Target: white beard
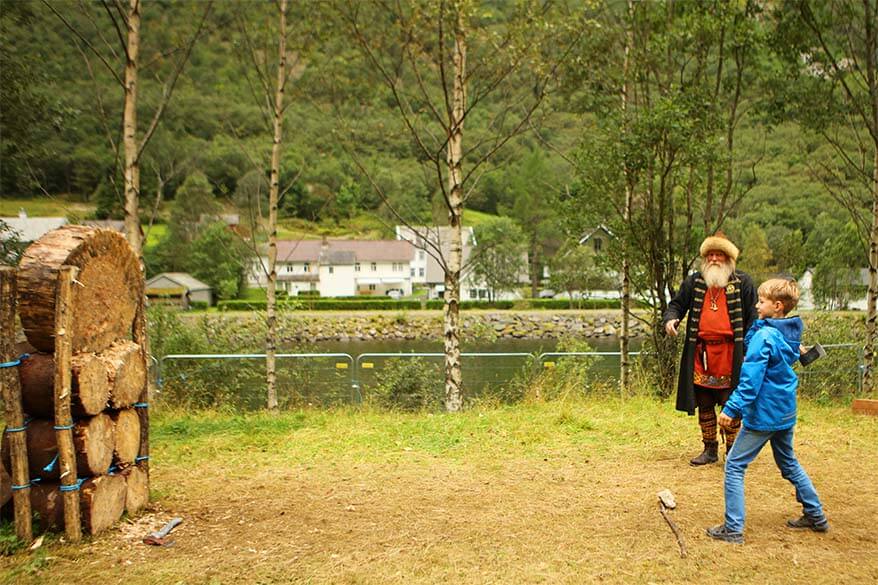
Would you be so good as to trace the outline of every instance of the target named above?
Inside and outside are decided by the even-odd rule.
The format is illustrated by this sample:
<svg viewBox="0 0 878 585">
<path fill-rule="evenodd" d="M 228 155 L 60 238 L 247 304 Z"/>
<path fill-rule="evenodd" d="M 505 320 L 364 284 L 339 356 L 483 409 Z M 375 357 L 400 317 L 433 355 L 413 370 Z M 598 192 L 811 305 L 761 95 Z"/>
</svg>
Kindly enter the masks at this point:
<svg viewBox="0 0 878 585">
<path fill-rule="evenodd" d="M 702 263 L 701 274 L 708 286 L 712 288 L 724 288 L 728 285 L 730 277 L 735 268 L 729 263 L 721 265 L 708 265 L 706 261 Z"/>
</svg>

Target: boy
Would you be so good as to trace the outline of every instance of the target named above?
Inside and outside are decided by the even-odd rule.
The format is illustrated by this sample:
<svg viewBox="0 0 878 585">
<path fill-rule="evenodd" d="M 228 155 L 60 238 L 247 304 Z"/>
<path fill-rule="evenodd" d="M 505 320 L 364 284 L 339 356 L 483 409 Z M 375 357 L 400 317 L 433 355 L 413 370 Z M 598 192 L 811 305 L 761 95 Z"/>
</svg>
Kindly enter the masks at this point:
<svg viewBox="0 0 878 585">
<path fill-rule="evenodd" d="M 766 444 L 771 443 L 774 459 L 784 478 L 794 485 L 797 499 L 803 506 L 803 516 L 787 522 L 788 527 L 824 532 L 829 528 L 821 503 L 810 479 L 795 457 L 793 449 L 793 433 L 796 420 L 796 395 L 798 380 L 791 366 L 799 357 L 803 324 L 799 317 L 785 317 L 798 304 L 799 292 L 797 282 L 772 278 L 758 288 L 757 319 L 744 338 L 747 350 L 738 385 L 727 402 L 718 420 L 720 426 L 726 427 L 737 419 L 743 419 L 743 427 L 727 457 L 725 465 L 725 523 L 707 529 L 707 534 L 715 539 L 742 545 L 745 513 L 743 482 L 746 469 Z"/>
</svg>

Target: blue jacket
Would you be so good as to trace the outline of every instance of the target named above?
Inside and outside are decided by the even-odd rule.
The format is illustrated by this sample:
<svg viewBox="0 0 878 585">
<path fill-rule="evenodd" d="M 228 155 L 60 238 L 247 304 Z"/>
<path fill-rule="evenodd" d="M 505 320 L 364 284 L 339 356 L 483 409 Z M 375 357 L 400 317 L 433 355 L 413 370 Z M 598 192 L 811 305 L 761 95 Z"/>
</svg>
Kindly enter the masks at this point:
<svg viewBox="0 0 878 585">
<path fill-rule="evenodd" d="M 803 323 L 799 317 L 779 319 L 759 319 L 754 322 L 744 339 L 747 350 L 741 370 L 740 380 L 723 409 L 724 413 L 733 418 L 742 418 L 744 427 L 752 430 L 765 431 L 785 430 L 796 424 L 798 377 L 791 367 L 799 358 Z"/>
</svg>

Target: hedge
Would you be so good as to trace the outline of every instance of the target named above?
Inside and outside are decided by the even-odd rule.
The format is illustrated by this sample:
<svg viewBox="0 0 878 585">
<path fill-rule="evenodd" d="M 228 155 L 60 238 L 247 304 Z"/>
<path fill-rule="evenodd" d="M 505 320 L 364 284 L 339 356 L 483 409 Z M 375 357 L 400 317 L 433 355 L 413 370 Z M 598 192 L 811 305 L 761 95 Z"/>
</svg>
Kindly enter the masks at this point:
<svg viewBox="0 0 878 585">
<path fill-rule="evenodd" d="M 355 299 L 306 298 L 278 301 L 278 308 L 289 310 L 311 310 L 315 311 L 326 310 L 417 310 L 421 309 L 438 310 L 443 309 L 444 301 L 440 300 L 419 301 L 415 300 L 398 300 L 370 297 Z M 464 301 L 460 303 L 462 310 L 562 310 L 571 308 L 571 301 L 560 299 L 524 299 L 513 301 Z M 266 310 L 266 301 L 256 300 L 231 300 L 218 302 L 218 310 L 224 311 Z M 618 309 L 620 305 L 618 299 L 585 299 L 573 302 L 573 309 Z"/>
</svg>

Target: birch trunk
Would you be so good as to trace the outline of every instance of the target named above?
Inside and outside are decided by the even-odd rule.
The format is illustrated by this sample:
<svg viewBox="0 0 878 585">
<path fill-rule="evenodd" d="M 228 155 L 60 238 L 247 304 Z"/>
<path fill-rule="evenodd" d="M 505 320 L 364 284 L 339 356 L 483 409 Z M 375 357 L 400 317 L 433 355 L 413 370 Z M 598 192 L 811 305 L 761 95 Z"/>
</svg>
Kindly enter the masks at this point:
<svg viewBox="0 0 878 585">
<path fill-rule="evenodd" d="M 630 317 L 631 298 L 630 293 L 630 271 L 629 248 L 627 240 L 623 240 L 623 247 L 621 294 L 621 324 L 620 347 L 620 394 L 625 395 L 630 387 L 630 363 L 629 359 Z M 623 123 L 627 129 L 627 113 L 629 94 L 631 87 L 629 81 L 630 59 L 630 51 L 633 44 L 633 26 L 629 21 L 624 52 L 623 73 L 623 86 L 621 100 Z M 625 178 L 625 199 L 623 213 L 623 221 L 627 227 L 630 222 L 633 199 L 633 193 L 631 173 L 626 163 L 623 170 Z M 631 0 L 628 1 L 628 13 L 630 18 L 633 11 Z"/>
<path fill-rule="evenodd" d="M 125 228 L 127 232 L 127 238 L 138 257 L 142 257 L 142 242 L 139 221 L 139 203 L 140 181 L 138 158 L 137 129 L 137 113 L 136 109 L 138 72 L 139 38 L 141 16 L 140 11 L 140 0 L 129 0 L 129 9 L 127 17 L 127 37 L 123 119 L 123 139 L 125 164 L 124 173 L 125 201 Z"/>
<path fill-rule="evenodd" d="M 462 262 L 462 220 L 463 202 L 462 146 L 464 115 L 466 96 L 465 80 L 466 62 L 466 40 L 462 14 L 458 13 L 453 57 L 454 73 L 451 119 L 447 155 L 449 190 L 449 221 L 451 236 L 449 259 L 445 274 L 444 337 L 445 359 L 445 407 L 450 412 L 458 412 L 462 406 L 462 384 L 459 323 L 460 278 Z"/>
<path fill-rule="evenodd" d="M 875 344 L 878 331 L 878 310 L 876 310 L 876 299 L 878 299 L 878 80 L 876 80 L 876 51 L 878 51 L 878 36 L 870 2 L 864 2 L 865 13 L 866 79 L 870 97 L 871 135 L 873 146 L 873 179 L 872 188 L 873 192 L 872 221 L 869 243 L 869 280 L 867 302 L 866 339 L 864 346 L 864 365 L 863 390 L 870 395 L 875 395 Z"/>
<path fill-rule="evenodd" d="M 267 405 L 270 410 L 276 410 L 278 406 L 276 387 L 276 287 L 277 275 L 276 271 L 277 249 L 277 213 L 279 194 L 279 174 L 284 106 L 284 95 L 286 80 L 286 20 L 287 0 L 281 0 L 279 8 L 279 23 L 278 52 L 279 58 L 277 76 L 277 84 L 274 99 L 273 139 L 270 170 L 268 243 L 268 266 L 267 301 L 266 305 L 267 313 L 266 356 Z"/>
</svg>

